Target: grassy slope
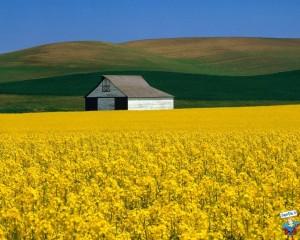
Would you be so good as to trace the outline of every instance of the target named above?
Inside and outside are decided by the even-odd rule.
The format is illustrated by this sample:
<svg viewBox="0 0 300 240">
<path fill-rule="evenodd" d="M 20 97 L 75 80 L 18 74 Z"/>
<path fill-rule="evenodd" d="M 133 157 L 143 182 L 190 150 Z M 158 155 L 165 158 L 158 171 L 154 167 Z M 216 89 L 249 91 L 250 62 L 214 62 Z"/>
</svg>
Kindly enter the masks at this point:
<svg viewBox="0 0 300 240">
<path fill-rule="evenodd" d="M 142 74 L 154 86 L 176 95 L 175 107 L 224 106 L 257 105 L 279 104 L 299 101 L 300 86 L 299 88 L 300 71 L 294 71 L 264 76 L 239 77 L 221 76 L 222 75 L 255 75 L 296 69 L 300 69 L 300 39 L 212 38 L 190 38 L 188 39 L 163 39 L 131 42 L 118 45 L 100 42 L 70 42 L 46 45 L 24 50 L 0 55 L 0 99 L 0 112 L 14 112 L 72 110 L 81 110 L 83 106 L 83 100 L 82 96 L 98 83 L 100 75 L 106 72 L 113 74 Z M 205 73 L 211 75 L 196 74 L 194 73 Z"/>
<path fill-rule="evenodd" d="M 174 59 L 171 59 L 154 54 L 146 53 L 142 50 L 135 50 L 122 46 L 99 42 L 69 42 L 46 45 L 15 52 L 0 55 L 0 82 L 6 82 L 45 77 L 87 72 L 92 72 L 102 70 L 132 70 L 136 69 L 143 70 L 166 70 L 173 69 L 177 71 L 188 71 L 195 72 L 197 68 L 187 63 L 181 63 Z"/>
<path fill-rule="evenodd" d="M 228 75 L 255 75 L 294 70 L 300 70 L 300 39 L 278 39 L 256 38 L 186 38 L 178 39 L 168 39 L 148 40 L 129 42 L 122 45 L 134 49 L 145 50 L 145 51 L 181 61 L 183 63 L 189 63 L 198 68 L 201 73 Z"/>
<path fill-rule="evenodd" d="M 239 77 L 229 76 L 214 76 L 195 74 L 175 73 L 167 72 L 137 71 L 121 72 L 103 72 L 83 74 L 79 74 L 64 76 L 5 83 L 0 84 L 0 94 L 7 94 L 41 95 L 66 96 L 83 96 L 98 84 L 101 74 L 126 74 L 131 75 L 136 74 L 143 75 L 148 82 L 153 86 L 168 92 L 174 95 L 178 99 L 207 100 L 289 100 L 300 100 L 300 71 L 295 71 L 268 75 Z"/>
<path fill-rule="evenodd" d="M 65 111 L 78 111 L 84 109 L 84 101 L 83 97 L 73 96 L 46 96 L 32 95 L 34 96 L 26 95 L 12 95 L 0 94 L 0 113 L 9 113 L 32 112 L 42 112 Z"/>
<path fill-rule="evenodd" d="M 173 72 L 202 73 L 213 75 L 255 75 L 300 69 L 300 40 L 292 39 L 218 38 L 195 38 L 191 39 L 164 39 L 148 41 L 140 41 L 122 44 L 114 44 L 99 42 L 71 42 L 46 45 L 15 52 L 0 55 L 0 82 L 17 81 L 44 77 L 55 76 L 78 73 L 112 70 L 152 70 Z"/>
<path fill-rule="evenodd" d="M 300 71 L 296 71 L 260 76 L 234 77 L 211 76 L 207 75 L 148 71 L 128 72 L 112 71 L 70 75 L 65 76 L 4 83 L 0 84 L 0 112 L 26 112 L 49 111 L 71 111 L 84 109 L 84 101 L 83 96 L 97 85 L 101 74 L 107 73 L 114 74 L 142 74 L 151 85 L 171 93 L 176 97 L 175 104 L 175 108 L 200 107 L 233 106 L 286 104 L 300 102 Z"/>
</svg>

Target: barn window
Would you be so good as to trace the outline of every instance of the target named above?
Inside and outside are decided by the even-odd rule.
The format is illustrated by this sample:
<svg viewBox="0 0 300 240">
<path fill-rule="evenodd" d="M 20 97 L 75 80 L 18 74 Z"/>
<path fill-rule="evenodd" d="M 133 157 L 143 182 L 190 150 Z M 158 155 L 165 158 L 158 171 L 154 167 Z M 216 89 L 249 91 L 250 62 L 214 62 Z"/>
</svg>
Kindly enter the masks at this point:
<svg viewBox="0 0 300 240">
<path fill-rule="evenodd" d="M 110 92 L 110 84 L 109 80 L 105 79 L 103 81 L 102 88 L 102 92 Z"/>
</svg>

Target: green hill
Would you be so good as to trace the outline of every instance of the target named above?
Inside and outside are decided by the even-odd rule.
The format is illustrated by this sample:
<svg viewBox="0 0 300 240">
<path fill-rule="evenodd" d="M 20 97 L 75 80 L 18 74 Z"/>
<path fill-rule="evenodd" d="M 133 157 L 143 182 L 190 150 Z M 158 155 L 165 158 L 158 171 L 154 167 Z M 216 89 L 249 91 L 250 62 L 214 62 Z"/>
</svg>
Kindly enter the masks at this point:
<svg viewBox="0 0 300 240">
<path fill-rule="evenodd" d="M 84 96 L 99 83 L 100 77 L 102 74 L 143 75 L 148 82 L 153 86 L 170 93 L 175 96 L 177 107 L 221 106 L 244 105 L 261 105 L 290 102 L 300 102 L 300 71 L 294 71 L 267 75 L 253 76 L 216 76 L 196 74 L 179 73 L 152 71 L 110 71 L 108 72 L 101 72 L 71 75 L 4 83 L 0 84 L 0 100 L 2 94 L 2 103 L 0 103 L 0 111 L 41 111 L 45 110 L 49 111 L 66 110 L 83 110 L 84 102 Z M 8 94 L 15 96 L 12 99 Z"/>
<path fill-rule="evenodd" d="M 98 83 L 101 74 L 136 74 L 143 75 L 148 82 L 153 86 L 175 95 L 176 99 L 175 106 L 180 107 L 251 105 L 264 105 L 300 102 L 300 39 L 227 38 L 187 38 L 183 39 L 164 39 L 137 41 L 118 44 L 99 42 L 68 42 L 45 45 L 0 55 L 0 112 L 14 112 L 83 110 L 84 102 L 83 96 Z"/>
<path fill-rule="evenodd" d="M 100 72 L 83 74 L 79 74 L 21 81 L 4 83 L 0 84 L 0 94 L 42 95 L 51 96 L 84 96 L 99 83 L 101 75 L 110 74 L 133 75 L 142 75 L 147 81 L 151 85 L 162 90 L 170 93 L 178 99 L 205 100 L 300 100 L 300 71 L 294 71 L 267 75 L 251 76 L 217 76 L 196 74 L 178 73 L 154 71 L 110 71 L 108 72 Z"/>
<path fill-rule="evenodd" d="M 214 75 L 256 75 L 273 73 L 300 69 L 300 39 L 269 39 L 247 38 L 196 38 L 182 39 L 165 39 L 138 41 L 119 44 L 115 44 L 100 42 L 71 42 L 51 44 L 32 48 L 0 55 L 0 82 L 7 82 L 62 75 L 100 71 L 130 71 L 137 70 L 195 73 Z"/>
</svg>

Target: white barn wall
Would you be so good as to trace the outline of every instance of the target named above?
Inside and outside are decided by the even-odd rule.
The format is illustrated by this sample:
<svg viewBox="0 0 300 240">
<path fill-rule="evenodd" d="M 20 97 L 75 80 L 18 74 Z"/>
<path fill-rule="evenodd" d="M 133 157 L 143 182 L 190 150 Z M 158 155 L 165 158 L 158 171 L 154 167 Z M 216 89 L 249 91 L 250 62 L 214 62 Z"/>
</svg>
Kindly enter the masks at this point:
<svg viewBox="0 0 300 240">
<path fill-rule="evenodd" d="M 151 110 L 170 109 L 174 109 L 174 99 L 168 98 L 128 98 L 128 110 Z"/>
</svg>

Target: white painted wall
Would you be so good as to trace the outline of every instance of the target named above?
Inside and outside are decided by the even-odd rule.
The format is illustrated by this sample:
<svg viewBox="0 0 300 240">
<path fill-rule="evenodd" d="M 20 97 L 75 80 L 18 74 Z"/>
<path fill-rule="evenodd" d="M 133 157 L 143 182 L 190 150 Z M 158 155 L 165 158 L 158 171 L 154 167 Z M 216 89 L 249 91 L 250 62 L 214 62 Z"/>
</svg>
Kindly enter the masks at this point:
<svg viewBox="0 0 300 240">
<path fill-rule="evenodd" d="M 153 98 L 128 98 L 128 110 L 151 110 L 170 109 L 174 109 L 174 99 L 168 98 L 169 99 Z"/>
<path fill-rule="evenodd" d="M 115 108 L 115 99 L 113 98 L 98 98 L 98 110 L 114 110 Z"/>
</svg>

